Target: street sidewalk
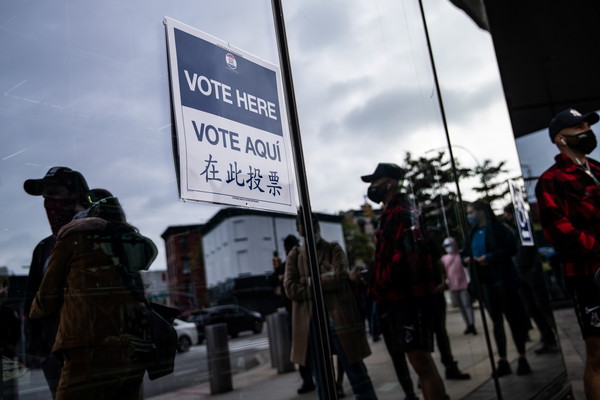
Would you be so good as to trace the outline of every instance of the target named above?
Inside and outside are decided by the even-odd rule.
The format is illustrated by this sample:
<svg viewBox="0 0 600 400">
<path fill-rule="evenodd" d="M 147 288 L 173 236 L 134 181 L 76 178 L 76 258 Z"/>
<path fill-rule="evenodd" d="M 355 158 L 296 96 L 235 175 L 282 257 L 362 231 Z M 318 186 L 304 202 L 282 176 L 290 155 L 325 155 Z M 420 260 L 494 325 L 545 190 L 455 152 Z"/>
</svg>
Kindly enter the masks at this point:
<svg viewBox="0 0 600 400">
<path fill-rule="evenodd" d="M 216 400 L 251 399 L 301 400 L 317 398 L 315 392 L 302 395 L 295 393 L 301 382 L 298 372 L 280 374 L 270 365 L 269 350 L 258 353 L 259 365 L 252 369 L 233 376 L 233 391 L 223 394 L 211 395 L 208 382 L 150 398 L 153 400 L 189 400 L 210 397 Z M 493 383 L 490 378 L 491 368 L 482 327 L 479 309 L 476 309 L 478 335 L 463 335 L 464 324 L 457 309 L 450 308 L 447 317 L 447 327 L 454 355 L 460 369 L 471 374 L 471 380 L 455 381 L 444 380 L 447 392 L 452 399 L 485 399 L 495 398 Z M 574 313 L 570 307 L 555 312 L 567 376 L 571 384 L 575 400 L 584 400 L 582 379 L 583 373 L 584 348 Z M 364 360 L 380 400 L 404 399 L 404 394 L 395 375 L 391 361 L 382 340 L 375 343 L 370 342 L 373 354 Z M 523 386 L 525 382 L 547 382 L 547 374 L 543 371 L 550 362 L 561 363 L 561 354 L 536 356 L 531 350 L 539 345 L 537 330 L 530 330 L 531 340 L 528 344 L 528 357 L 534 372 L 526 377 L 519 377 L 515 374 L 500 379 L 504 398 L 516 399 L 525 398 L 521 391 L 516 391 L 519 385 Z M 506 325 L 509 349 L 509 358 L 516 358 L 516 353 Z M 350 385 L 345 378 L 344 389 L 347 398 L 353 398 Z M 439 355 L 435 352 L 433 356 L 443 377 L 444 370 L 439 360 Z M 417 386 L 417 378 L 413 372 L 413 381 L 417 394 L 422 398 Z M 495 350 L 495 344 L 492 339 L 492 346 Z M 556 368 L 549 372 L 556 373 Z"/>
</svg>

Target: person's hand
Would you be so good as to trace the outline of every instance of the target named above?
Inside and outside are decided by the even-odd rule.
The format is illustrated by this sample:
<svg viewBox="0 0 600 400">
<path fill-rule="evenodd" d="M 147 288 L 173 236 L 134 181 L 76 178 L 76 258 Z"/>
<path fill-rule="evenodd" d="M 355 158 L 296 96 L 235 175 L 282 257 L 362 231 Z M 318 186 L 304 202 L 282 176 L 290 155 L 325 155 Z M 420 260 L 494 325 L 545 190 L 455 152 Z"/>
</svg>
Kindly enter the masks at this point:
<svg viewBox="0 0 600 400">
<path fill-rule="evenodd" d="M 321 265 L 321 271 L 324 272 L 329 272 L 333 271 L 333 265 L 328 262 L 322 262 Z"/>
<path fill-rule="evenodd" d="M 444 279 L 444 281 L 437 285 L 434 290 L 436 294 L 437 293 L 441 293 L 445 291 L 448 287 L 447 283 Z"/>
<path fill-rule="evenodd" d="M 487 259 L 485 255 L 479 257 L 476 257 L 474 260 L 480 265 L 487 265 L 489 264 Z"/>
</svg>

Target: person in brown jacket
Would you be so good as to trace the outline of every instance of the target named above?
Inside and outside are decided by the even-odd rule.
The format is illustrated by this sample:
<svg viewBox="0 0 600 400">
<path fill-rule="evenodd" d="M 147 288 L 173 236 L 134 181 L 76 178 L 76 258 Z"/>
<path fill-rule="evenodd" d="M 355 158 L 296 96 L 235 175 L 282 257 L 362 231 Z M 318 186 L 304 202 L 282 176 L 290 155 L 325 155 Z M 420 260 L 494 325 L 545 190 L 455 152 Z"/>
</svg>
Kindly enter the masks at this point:
<svg viewBox="0 0 600 400">
<path fill-rule="evenodd" d="M 57 242 L 51 254 L 47 270 L 30 310 L 30 318 L 40 318 L 58 311 L 60 315 L 58 330 L 52 351 L 64 360 L 56 396 L 58 400 L 77 399 L 139 399 L 141 385 L 146 366 L 142 356 L 150 344 L 147 334 L 144 302 L 140 298 L 144 293 L 135 293 L 127 280 L 140 280 L 139 271 L 148 268 L 156 256 L 157 252 L 155 245 L 127 223 L 119 201 L 106 190 L 96 189 L 89 191 L 92 202 L 87 217 L 74 220 L 62 228 L 57 235 Z"/>
<path fill-rule="evenodd" d="M 347 259 L 343 250 L 338 243 L 330 243 L 321 238 L 318 220 L 312 215 L 318 259 L 321 272 L 320 276 L 328 315 L 331 346 L 333 351 L 337 355 L 350 382 L 356 399 L 377 399 L 376 395 L 365 365 L 362 360 L 371 354 L 364 330 L 364 324 L 349 284 L 349 272 Z M 308 256 L 306 245 L 294 247 L 287 256 L 284 284 L 286 294 L 292 301 L 292 342 L 291 361 L 302 366 L 311 363 L 312 328 L 313 302 Z M 319 399 L 324 400 L 322 379 L 313 367 Z M 297 227 L 301 236 L 305 236 L 301 222 L 297 220 Z"/>
</svg>

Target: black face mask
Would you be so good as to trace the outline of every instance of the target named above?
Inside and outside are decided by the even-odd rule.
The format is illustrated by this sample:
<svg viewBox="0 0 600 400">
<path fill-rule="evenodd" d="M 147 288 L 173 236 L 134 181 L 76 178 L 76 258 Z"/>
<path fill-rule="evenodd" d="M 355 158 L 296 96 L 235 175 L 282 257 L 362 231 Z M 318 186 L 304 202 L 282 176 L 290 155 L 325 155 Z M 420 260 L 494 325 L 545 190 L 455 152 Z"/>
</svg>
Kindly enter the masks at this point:
<svg viewBox="0 0 600 400">
<path fill-rule="evenodd" d="M 591 153 L 597 146 L 597 140 L 595 134 L 591 129 L 580 134 L 568 137 L 567 145 L 574 150 L 587 155 Z"/>
<path fill-rule="evenodd" d="M 385 183 L 378 186 L 372 186 L 368 188 L 367 197 L 372 201 L 377 204 L 382 202 L 384 199 L 389 187 L 386 183 Z"/>
</svg>

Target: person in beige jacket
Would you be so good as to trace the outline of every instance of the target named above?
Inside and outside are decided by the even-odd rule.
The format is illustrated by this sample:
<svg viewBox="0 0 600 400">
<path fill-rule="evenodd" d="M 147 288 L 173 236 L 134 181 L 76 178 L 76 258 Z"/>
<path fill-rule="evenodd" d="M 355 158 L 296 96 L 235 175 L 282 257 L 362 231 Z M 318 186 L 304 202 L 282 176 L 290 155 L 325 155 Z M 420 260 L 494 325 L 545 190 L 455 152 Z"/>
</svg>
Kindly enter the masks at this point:
<svg viewBox="0 0 600 400">
<path fill-rule="evenodd" d="M 139 270 L 147 269 L 155 258 L 158 251 L 151 240 L 139 234 L 137 229 L 126 223 L 124 213 L 117 199 L 104 189 L 94 189 L 89 192 L 93 202 L 85 218 L 77 219 L 62 227 L 58 234 L 57 242 L 50 256 L 48 267 L 28 315 L 33 319 L 42 318 L 52 313 L 59 312 L 60 320 L 52 352 L 64 360 L 56 395 L 57 400 L 89 400 L 114 399 L 139 400 L 141 386 L 146 367 L 145 352 L 150 346 L 144 311 L 143 293 L 134 293 L 128 286 L 126 279 L 140 279 Z"/>
<path fill-rule="evenodd" d="M 313 216 L 313 222 L 321 280 L 329 325 L 331 346 L 333 351 L 337 355 L 350 382 L 356 399 L 377 399 L 376 394 L 366 368 L 362 360 L 371 354 L 364 330 L 364 323 L 360 315 L 357 304 L 349 284 L 349 270 L 346 256 L 339 243 L 330 243 L 321 238 L 318 220 Z M 286 294 L 292 301 L 292 346 L 291 361 L 300 365 L 315 364 L 310 361 L 314 352 L 311 348 L 313 331 L 311 328 L 313 312 L 313 299 L 308 258 L 306 245 L 294 247 L 287 256 L 284 284 Z M 321 375 L 312 367 L 320 400 L 325 398 Z M 305 236 L 301 222 L 297 220 L 297 227 L 301 236 Z"/>
</svg>

